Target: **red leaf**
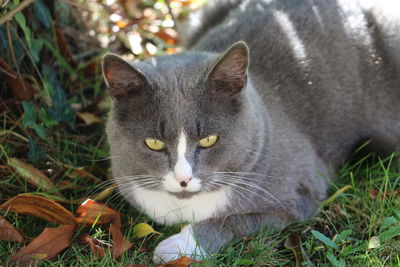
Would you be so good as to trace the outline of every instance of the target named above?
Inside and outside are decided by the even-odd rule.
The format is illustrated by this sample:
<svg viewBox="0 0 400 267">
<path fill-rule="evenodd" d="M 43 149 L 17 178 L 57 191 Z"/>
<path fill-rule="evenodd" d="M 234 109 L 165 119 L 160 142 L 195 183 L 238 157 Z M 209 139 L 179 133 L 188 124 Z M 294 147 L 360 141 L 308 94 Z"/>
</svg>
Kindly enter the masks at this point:
<svg viewBox="0 0 400 267">
<path fill-rule="evenodd" d="M 23 238 L 21 234 L 7 221 L 4 217 L 0 216 L 0 240 L 11 241 L 19 242 L 23 242 Z"/>
<path fill-rule="evenodd" d="M 45 228 L 43 232 L 31 242 L 28 246 L 24 247 L 11 257 L 9 261 L 10 264 L 16 264 L 19 266 L 30 266 L 34 264 L 38 259 L 50 259 L 54 257 L 63 250 L 69 246 L 75 229 L 75 225 L 62 225 L 56 228 Z"/>
<path fill-rule="evenodd" d="M 0 209 L 7 210 L 18 213 L 30 215 L 42 218 L 42 219 L 58 224 L 75 225 L 75 218 L 73 214 L 62 206 L 53 200 L 48 199 L 37 195 L 21 194 L 14 197 L 9 200 L 4 204 L 0 205 Z"/>
</svg>

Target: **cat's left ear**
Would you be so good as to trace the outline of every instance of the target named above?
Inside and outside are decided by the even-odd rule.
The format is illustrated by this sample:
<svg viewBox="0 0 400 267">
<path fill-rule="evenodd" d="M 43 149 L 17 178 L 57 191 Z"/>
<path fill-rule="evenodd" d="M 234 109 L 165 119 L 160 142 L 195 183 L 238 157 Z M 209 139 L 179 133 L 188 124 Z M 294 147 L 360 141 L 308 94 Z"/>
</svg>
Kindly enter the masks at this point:
<svg viewBox="0 0 400 267">
<path fill-rule="evenodd" d="M 210 89 L 212 93 L 221 94 L 229 96 L 238 96 L 245 87 L 247 83 L 247 70 L 249 63 L 249 51 L 248 47 L 245 42 L 239 41 L 228 48 L 226 52 L 217 59 L 217 61 L 209 73 L 207 77 L 207 82 L 209 83 Z"/>
</svg>

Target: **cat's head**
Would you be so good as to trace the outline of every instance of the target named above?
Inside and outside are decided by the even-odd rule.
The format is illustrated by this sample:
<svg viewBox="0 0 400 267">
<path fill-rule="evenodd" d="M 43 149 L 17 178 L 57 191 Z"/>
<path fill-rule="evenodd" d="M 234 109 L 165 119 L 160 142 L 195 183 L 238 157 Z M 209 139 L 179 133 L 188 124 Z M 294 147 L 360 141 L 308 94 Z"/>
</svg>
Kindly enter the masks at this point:
<svg viewBox="0 0 400 267">
<path fill-rule="evenodd" d="M 114 177 L 120 186 L 128 188 L 141 187 L 157 190 L 164 190 L 179 197 L 189 197 L 200 192 L 214 190 L 221 186 L 212 182 L 216 179 L 221 179 L 221 172 L 243 165 L 249 160 L 247 150 L 253 147 L 256 130 L 253 120 L 254 115 L 246 88 L 248 83 L 247 70 L 249 62 L 248 49 L 245 43 L 239 41 L 221 54 L 191 52 L 167 56 L 131 64 L 114 55 L 105 55 L 103 65 L 104 75 L 113 103 L 107 128 L 108 139 L 110 144 Z"/>
</svg>

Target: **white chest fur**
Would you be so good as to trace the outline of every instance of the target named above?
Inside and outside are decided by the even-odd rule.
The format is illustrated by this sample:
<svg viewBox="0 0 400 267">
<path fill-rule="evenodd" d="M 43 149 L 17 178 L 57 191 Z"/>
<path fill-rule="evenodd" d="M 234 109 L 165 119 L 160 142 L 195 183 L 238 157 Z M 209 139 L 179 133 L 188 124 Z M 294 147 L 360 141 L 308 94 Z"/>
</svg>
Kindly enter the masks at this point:
<svg viewBox="0 0 400 267">
<path fill-rule="evenodd" d="M 153 218 L 156 222 L 164 224 L 171 224 L 183 222 L 195 222 L 205 220 L 210 218 L 215 214 L 224 211 L 229 203 L 230 197 L 230 189 L 223 189 L 216 192 L 205 192 L 195 195 L 189 199 L 180 199 L 166 192 L 149 190 L 136 188 L 134 194 L 135 201 L 139 204 L 143 211 L 149 216 Z"/>
</svg>

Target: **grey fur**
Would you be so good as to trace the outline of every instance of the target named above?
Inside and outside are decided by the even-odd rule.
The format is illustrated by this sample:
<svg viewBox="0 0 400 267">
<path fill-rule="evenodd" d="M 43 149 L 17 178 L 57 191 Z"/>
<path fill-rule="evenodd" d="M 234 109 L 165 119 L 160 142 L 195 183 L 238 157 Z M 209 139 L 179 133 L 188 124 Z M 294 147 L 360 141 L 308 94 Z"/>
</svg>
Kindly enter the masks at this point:
<svg viewBox="0 0 400 267">
<path fill-rule="evenodd" d="M 113 176 L 118 177 L 137 174 L 149 174 L 158 178 L 176 162 L 176 150 L 155 153 L 144 147 L 143 139 L 150 136 L 164 140 L 172 148 L 176 147 L 179 130 L 184 126 L 190 141 L 186 156 L 195 169 L 195 173 L 206 185 L 209 180 L 228 179 L 209 174 L 218 171 L 243 172 L 238 175 L 253 185 L 227 180 L 238 185 L 239 192 L 234 195 L 227 210 L 206 221 L 196 223 L 193 227 L 201 245 L 210 252 L 214 252 L 231 239 L 252 233 L 262 228 L 279 229 L 294 221 L 312 216 L 319 202 L 326 197 L 327 183 L 324 177 L 331 177 L 330 170 L 335 170 L 350 154 L 357 144 L 372 138 L 384 152 L 398 149 L 400 142 L 400 42 L 399 26 L 400 16 L 389 17 L 387 10 L 394 1 L 379 1 L 379 6 L 366 7 L 362 1 L 304 0 L 254 1 L 223 1 L 212 4 L 208 8 L 217 19 L 205 22 L 188 38 L 189 52 L 155 59 L 134 64 L 135 69 L 145 77 L 146 88 L 115 100 L 111 111 L 107 131 L 112 156 Z M 247 86 L 239 95 L 231 96 L 222 94 L 210 97 L 211 88 L 206 78 L 220 56 L 234 43 L 241 40 L 247 43 L 250 53 Z M 198 139 L 212 133 L 219 133 L 217 146 L 200 151 L 196 144 Z M 120 189 L 134 205 L 133 198 L 123 190 L 127 182 L 119 180 Z M 159 182 L 155 178 L 153 190 L 159 190 Z M 130 84 L 129 79 L 121 79 L 121 84 Z M 111 96 L 116 88 L 110 88 Z"/>
</svg>

